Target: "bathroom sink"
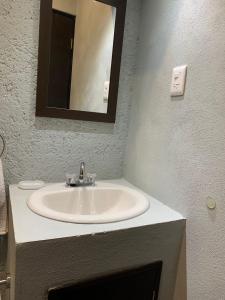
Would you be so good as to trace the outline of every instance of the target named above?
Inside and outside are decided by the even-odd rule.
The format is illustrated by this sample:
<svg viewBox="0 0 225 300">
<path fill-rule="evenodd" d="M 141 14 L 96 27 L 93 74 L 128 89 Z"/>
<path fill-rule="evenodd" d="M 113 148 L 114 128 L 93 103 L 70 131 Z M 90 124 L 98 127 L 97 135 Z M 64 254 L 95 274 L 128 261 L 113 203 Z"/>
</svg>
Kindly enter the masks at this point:
<svg viewBox="0 0 225 300">
<path fill-rule="evenodd" d="M 34 212 L 44 217 L 65 222 L 78 223 L 107 223 L 125 220 L 135 217 L 142 214 L 148 209 L 150 204 L 148 199 L 141 193 L 129 187 L 109 183 L 97 182 L 95 186 L 85 187 L 66 187 L 65 184 L 53 184 L 34 192 L 28 200 L 27 203 L 29 208 Z"/>
</svg>

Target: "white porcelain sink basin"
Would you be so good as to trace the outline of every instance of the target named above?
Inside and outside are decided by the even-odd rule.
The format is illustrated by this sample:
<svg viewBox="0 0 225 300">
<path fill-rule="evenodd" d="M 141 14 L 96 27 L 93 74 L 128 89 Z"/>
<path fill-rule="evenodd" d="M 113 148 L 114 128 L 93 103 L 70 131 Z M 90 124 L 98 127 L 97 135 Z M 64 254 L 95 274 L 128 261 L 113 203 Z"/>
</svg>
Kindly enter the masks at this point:
<svg viewBox="0 0 225 300">
<path fill-rule="evenodd" d="M 50 185 L 37 191 L 32 194 L 27 203 L 29 208 L 34 212 L 40 215 L 48 218 L 66 222 L 79 223 L 107 223 L 119 221 L 135 217 L 145 212 L 149 207 L 149 200 L 141 193 L 133 189 L 120 185 L 97 182 L 96 186 L 92 187 L 80 187 L 70 188 L 65 186 L 65 184 L 56 184 Z"/>
</svg>

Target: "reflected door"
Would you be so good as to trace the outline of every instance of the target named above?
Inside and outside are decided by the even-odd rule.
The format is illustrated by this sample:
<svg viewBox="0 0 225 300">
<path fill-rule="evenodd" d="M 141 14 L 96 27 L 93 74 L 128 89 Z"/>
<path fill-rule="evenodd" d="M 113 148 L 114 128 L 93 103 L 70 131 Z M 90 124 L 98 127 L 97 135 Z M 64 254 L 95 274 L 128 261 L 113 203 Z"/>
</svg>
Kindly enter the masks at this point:
<svg viewBox="0 0 225 300">
<path fill-rule="evenodd" d="M 53 107 L 69 109 L 70 103 L 71 76 L 72 72 L 73 54 L 73 45 L 75 26 L 75 21 L 76 17 L 72 15 L 56 10 L 52 10 L 52 31 L 50 63 L 49 90 L 48 106 Z"/>
</svg>

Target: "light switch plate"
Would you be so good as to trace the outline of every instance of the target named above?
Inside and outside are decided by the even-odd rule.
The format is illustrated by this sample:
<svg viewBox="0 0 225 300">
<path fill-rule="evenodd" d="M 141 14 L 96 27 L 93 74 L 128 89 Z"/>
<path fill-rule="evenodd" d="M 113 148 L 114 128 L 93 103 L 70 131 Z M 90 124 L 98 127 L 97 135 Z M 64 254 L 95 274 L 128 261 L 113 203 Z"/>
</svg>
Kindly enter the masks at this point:
<svg viewBox="0 0 225 300">
<path fill-rule="evenodd" d="M 180 66 L 173 69 L 172 79 L 171 88 L 171 96 L 174 97 L 179 96 L 183 96 L 185 91 L 186 80 L 187 72 L 187 65 L 182 65 L 184 66 Z"/>
<path fill-rule="evenodd" d="M 109 94 L 110 82 L 109 81 L 105 81 L 104 84 L 104 101 L 108 101 Z"/>
</svg>

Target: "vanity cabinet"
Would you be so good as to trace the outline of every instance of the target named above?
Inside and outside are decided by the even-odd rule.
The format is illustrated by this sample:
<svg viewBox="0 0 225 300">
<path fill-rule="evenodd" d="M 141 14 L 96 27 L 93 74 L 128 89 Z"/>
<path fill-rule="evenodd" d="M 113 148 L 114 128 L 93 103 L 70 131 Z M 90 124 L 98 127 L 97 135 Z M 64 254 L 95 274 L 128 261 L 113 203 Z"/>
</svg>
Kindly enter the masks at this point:
<svg viewBox="0 0 225 300">
<path fill-rule="evenodd" d="M 55 289 L 49 291 L 48 300 L 69 300 L 73 299 L 80 300 L 96 299 L 101 300 L 123 300 L 127 299 L 132 300 L 158 300 L 158 295 L 160 279 L 162 267 L 162 262 L 158 262 L 136 269 L 112 275 L 102 278 L 94 280 L 71 286 Z"/>
<path fill-rule="evenodd" d="M 185 219 L 177 213 L 150 196 L 146 195 L 150 202 L 150 209 L 143 214 L 135 218 L 124 221 L 105 224 L 77 224 L 62 222 L 45 218 L 34 213 L 29 209 L 27 203 L 34 192 L 20 189 L 17 185 L 10 185 L 9 222 L 9 246 L 6 272 L 11 276 L 11 286 L 7 292 L 10 296 L 5 300 L 83 300 L 87 299 L 106 300 L 172 300 L 176 278 L 177 265 L 182 238 L 185 227 Z M 109 182 L 131 187 L 136 189 L 124 180 L 116 180 Z"/>
</svg>

